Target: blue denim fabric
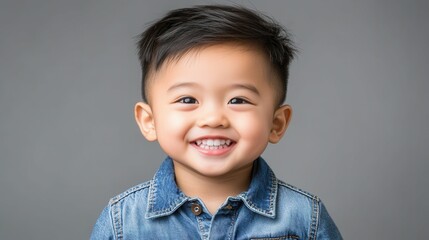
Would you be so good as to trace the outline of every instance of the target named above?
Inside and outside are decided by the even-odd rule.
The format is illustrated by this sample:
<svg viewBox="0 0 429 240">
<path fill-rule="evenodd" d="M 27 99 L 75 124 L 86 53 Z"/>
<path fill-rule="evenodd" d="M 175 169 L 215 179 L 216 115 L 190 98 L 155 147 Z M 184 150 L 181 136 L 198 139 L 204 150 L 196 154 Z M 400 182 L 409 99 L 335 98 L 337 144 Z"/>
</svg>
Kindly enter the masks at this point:
<svg viewBox="0 0 429 240">
<path fill-rule="evenodd" d="M 338 230 L 319 198 L 287 184 L 277 179 L 265 161 L 261 158 L 257 159 L 254 164 L 252 180 L 248 190 L 234 197 L 229 197 L 214 215 L 210 214 L 200 199 L 187 197 L 178 188 L 174 179 L 173 161 L 167 157 L 152 180 L 134 187 L 111 199 L 97 221 L 91 236 L 91 240 L 112 239 L 118 240 L 127 239 L 266 239 L 309 239 L 313 240 L 332 239 L 342 239 Z"/>
</svg>

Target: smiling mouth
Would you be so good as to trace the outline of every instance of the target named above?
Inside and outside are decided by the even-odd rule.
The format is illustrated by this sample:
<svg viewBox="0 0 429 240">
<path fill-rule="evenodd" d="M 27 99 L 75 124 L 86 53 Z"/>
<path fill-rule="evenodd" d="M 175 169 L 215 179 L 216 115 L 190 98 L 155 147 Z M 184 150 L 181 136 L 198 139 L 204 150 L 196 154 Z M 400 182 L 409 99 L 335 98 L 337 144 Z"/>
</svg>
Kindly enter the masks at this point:
<svg viewBox="0 0 429 240">
<path fill-rule="evenodd" d="M 229 147 L 235 142 L 229 139 L 199 139 L 195 141 L 194 140 L 194 144 L 200 148 L 208 150 L 210 150 L 225 149 Z"/>
</svg>

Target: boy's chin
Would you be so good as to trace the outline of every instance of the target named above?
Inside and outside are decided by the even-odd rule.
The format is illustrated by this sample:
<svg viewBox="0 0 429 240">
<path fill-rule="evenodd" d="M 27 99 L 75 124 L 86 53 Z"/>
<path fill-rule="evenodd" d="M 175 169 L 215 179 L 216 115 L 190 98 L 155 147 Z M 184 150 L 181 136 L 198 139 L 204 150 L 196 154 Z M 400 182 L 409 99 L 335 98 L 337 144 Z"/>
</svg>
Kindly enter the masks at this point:
<svg viewBox="0 0 429 240">
<path fill-rule="evenodd" d="M 174 169 L 177 171 L 185 170 L 190 172 L 201 177 L 217 179 L 218 178 L 232 177 L 235 175 L 241 176 L 244 172 L 251 171 L 253 165 L 253 161 L 248 162 L 247 164 L 243 164 L 243 166 L 238 166 L 229 161 L 232 159 L 224 159 L 217 157 L 200 157 L 195 159 L 195 165 L 191 165 L 182 163 L 175 163 L 181 167 Z M 180 168 L 186 168 L 186 170 Z"/>
</svg>

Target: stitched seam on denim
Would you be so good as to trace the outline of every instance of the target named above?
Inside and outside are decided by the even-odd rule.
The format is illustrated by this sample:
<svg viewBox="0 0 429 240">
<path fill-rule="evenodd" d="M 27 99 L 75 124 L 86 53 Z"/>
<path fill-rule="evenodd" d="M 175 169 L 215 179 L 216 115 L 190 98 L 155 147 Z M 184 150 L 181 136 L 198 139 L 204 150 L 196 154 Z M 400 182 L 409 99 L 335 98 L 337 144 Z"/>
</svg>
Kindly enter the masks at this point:
<svg viewBox="0 0 429 240">
<path fill-rule="evenodd" d="M 157 187 L 157 185 L 155 181 L 151 181 L 150 187 L 149 188 L 148 199 L 148 203 L 147 212 L 148 214 L 153 212 L 155 200 L 155 196 Z"/>
<path fill-rule="evenodd" d="M 123 239 L 122 218 L 121 214 L 121 210 L 119 204 L 122 200 L 131 194 L 144 189 L 149 185 L 149 181 L 148 181 L 141 184 L 135 186 L 116 196 L 110 199 L 109 204 L 109 205 L 111 209 L 111 215 L 113 228 L 115 236 L 115 239 L 119 240 Z"/>
<path fill-rule="evenodd" d="M 234 225 L 236 221 L 239 210 L 240 209 L 236 209 L 234 213 L 231 218 L 231 223 L 229 229 L 230 229 L 228 235 L 228 239 L 232 239 L 234 232 Z"/>
<path fill-rule="evenodd" d="M 318 199 L 318 197 L 303 190 L 291 185 L 284 182 L 280 180 L 278 180 L 279 185 L 280 185 L 289 189 L 296 192 L 301 194 L 309 198 L 314 199 Z"/>
<path fill-rule="evenodd" d="M 149 203 L 147 209 L 146 217 L 149 218 L 165 216 L 170 214 L 182 206 L 185 202 L 189 200 L 189 198 L 182 194 L 181 194 L 180 198 L 179 198 L 167 208 L 162 209 L 157 211 L 154 210 L 154 206 L 157 199 L 153 197 L 154 194 L 149 193 L 148 197 L 148 201 Z M 152 193 L 156 193 L 156 190 L 151 190 Z"/>
<path fill-rule="evenodd" d="M 181 200 L 183 201 L 175 201 L 170 207 L 157 211 L 153 211 L 152 209 L 149 213 L 148 211 L 148 218 L 157 217 L 165 216 L 170 214 L 179 208 L 180 208 L 181 205 L 189 199 L 185 198 Z M 153 207 L 150 208 L 153 209 Z"/>
<path fill-rule="evenodd" d="M 115 237 L 118 240 L 122 240 L 123 238 L 122 220 L 122 216 L 120 207 L 119 207 L 117 202 L 111 205 L 112 213 L 112 218 L 114 231 Z"/>
<path fill-rule="evenodd" d="M 202 219 L 203 218 L 199 216 L 195 216 L 196 218 L 197 219 L 199 232 L 201 236 L 201 239 L 203 240 L 208 238 L 208 234 L 205 230 L 204 232 L 204 224 Z"/>
<path fill-rule="evenodd" d="M 272 171 L 270 171 L 271 175 L 272 184 L 270 194 L 270 210 L 273 217 L 275 217 L 276 203 L 276 199 L 278 191 L 278 181 L 276 177 Z"/>
<path fill-rule="evenodd" d="M 310 227 L 309 232 L 309 240 L 316 240 L 317 230 L 318 230 L 319 218 L 319 208 L 320 200 L 318 197 L 298 188 L 279 180 L 279 185 L 280 185 L 300 194 L 312 200 L 312 211 Z"/>
<path fill-rule="evenodd" d="M 319 206 L 320 202 L 318 198 L 316 197 L 317 198 L 312 201 L 313 205 L 313 207 L 311 221 L 309 237 L 309 240 L 316 240 L 319 221 Z"/>
<path fill-rule="evenodd" d="M 269 209 L 268 211 L 264 209 L 258 208 L 251 200 L 247 198 L 247 195 L 241 196 L 246 206 L 247 206 L 251 209 L 265 216 L 270 217 L 275 217 L 274 207 L 275 205 L 275 201 L 277 194 L 278 179 L 277 179 L 272 171 L 270 171 L 271 183 L 269 198 L 270 198 L 270 204 Z"/>
<path fill-rule="evenodd" d="M 316 214 L 317 217 L 316 222 L 315 236 L 315 240 L 317 239 L 317 235 L 319 224 L 320 217 L 320 213 L 321 203 L 319 198 L 316 198 L 317 213 Z"/>
<path fill-rule="evenodd" d="M 114 239 L 118 240 L 117 239 L 117 232 L 115 227 L 113 214 L 112 207 L 110 204 L 110 201 L 109 204 L 109 208 L 108 212 L 109 214 L 109 218 L 113 234 Z"/>
<path fill-rule="evenodd" d="M 151 180 L 150 183 L 148 197 L 147 202 L 147 212 L 145 216 L 147 218 L 159 217 L 168 215 L 170 214 L 179 208 L 182 204 L 186 202 L 189 198 L 187 197 L 182 193 L 180 195 L 168 208 L 166 208 L 159 210 L 155 210 L 156 198 L 156 194 L 158 189 L 158 185 L 155 180 Z"/>
<path fill-rule="evenodd" d="M 133 187 L 120 194 L 116 196 L 111 199 L 111 204 L 115 204 L 125 198 L 129 195 L 136 192 L 144 189 L 148 187 L 149 186 L 151 181 L 148 181 Z"/>
</svg>

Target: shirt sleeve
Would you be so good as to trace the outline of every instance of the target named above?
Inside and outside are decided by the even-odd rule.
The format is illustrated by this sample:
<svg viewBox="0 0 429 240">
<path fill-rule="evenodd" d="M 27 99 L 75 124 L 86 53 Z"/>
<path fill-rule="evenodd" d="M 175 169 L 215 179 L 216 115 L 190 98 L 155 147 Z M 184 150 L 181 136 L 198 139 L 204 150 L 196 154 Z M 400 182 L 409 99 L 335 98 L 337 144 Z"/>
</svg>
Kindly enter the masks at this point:
<svg viewBox="0 0 429 240">
<path fill-rule="evenodd" d="M 90 240 L 114 240 L 113 228 L 112 223 L 112 219 L 110 213 L 110 206 L 106 206 L 100 215 L 94 227 L 91 235 Z"/>
<path fill-rule="evenodd" d="M 319 240 L 341 240 L 343 239 L 337 227 L 332 219 L 323 203 L 320 200 L 319 205 L 319 220 L 316 239 Z"/>
</svg>

